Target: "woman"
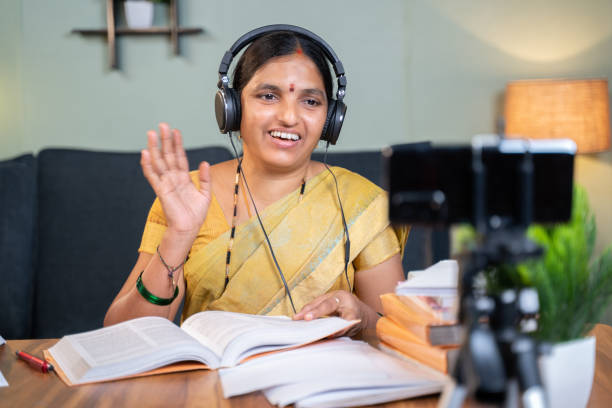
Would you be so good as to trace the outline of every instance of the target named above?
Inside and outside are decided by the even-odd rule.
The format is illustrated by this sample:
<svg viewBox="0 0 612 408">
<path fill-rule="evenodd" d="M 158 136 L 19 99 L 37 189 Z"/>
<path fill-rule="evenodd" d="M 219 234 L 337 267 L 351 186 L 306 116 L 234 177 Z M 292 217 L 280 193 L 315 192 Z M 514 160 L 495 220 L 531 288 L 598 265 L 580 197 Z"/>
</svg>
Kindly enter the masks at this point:
<svg viewBox="0 0 612 408">
<path fill-rule="evenodd" d="M 243 146 L 242 161 L 232 160 L 212 166 L 201 162 L 198 171 L 189 172 L 180 132 L 163 123 L 159 125 L 159 133 L 148 131 L 148 148 L 142 151 L 141 164 L 145 176 L 157 195 L 148 217 L 136 265 L 107 312 L 105 325 L 145 315 L 159 315 L 173 320 L 184 296 L 183 318 L 202 310 L 226 310 L 246 313 L 291 315 L 295 319 L 313 319 L 326 315 L 338 315 L 347 319 L 362 319 L 350 334 L 374 326 L 381 310 L 379 295 L 393 290 L 397 281 L 402 280 L 401 251 L 406 236 L 402 231 L 396 232 L 388 225 L 386 194 L 367 180 L 337 166 L 328 171 L 323 163 L 312 161 L 311 155 L 322 134 L 333 88 L 329 67 L 319 46 L 308 37 L 291 32 L 281 31 L 267 34 L 253 41 L 235 66 L 233 86 L 241 101 L 240 133 Z M 340 204 L 343 209 L 350 237 L 350 261 L 345 272 L 345 237 Z M 274 259 L 256 215 L 260 213 L 274 253 Z"/>
</svg>

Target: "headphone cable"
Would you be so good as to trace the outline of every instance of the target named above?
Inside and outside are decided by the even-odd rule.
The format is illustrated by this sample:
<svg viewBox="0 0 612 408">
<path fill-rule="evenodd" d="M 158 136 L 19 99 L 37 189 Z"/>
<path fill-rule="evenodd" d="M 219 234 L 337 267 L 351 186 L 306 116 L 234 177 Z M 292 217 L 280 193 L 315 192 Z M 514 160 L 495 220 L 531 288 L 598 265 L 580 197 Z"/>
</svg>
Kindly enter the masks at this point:
<svg viewBox="0 0 612 408">
<path fill-rule="evenodd" d="M 242 168 L 242 157 L 239 157 L 237 150 L 234 143 L 231 130 L 229 131 L 230 141 L 235 154 L 236 159 L 238 162 L 238 167 L 243 180 L 250 199 L 255 211 L 258 221 L 267 243 L 275 265 L 278 271 L 284 286 L 287 295 L 290 301 L 291 306 L 294 314 L 298 314 L 297 313 L 289 288 L 283 273 L 277 260 L 267 233 L 265 229 L 256 206 L 252 195 L 245 176 L 244 172 Z"/>
<path fill-rule="evenodd" d="M 331 142 L 327 141 L 325 150 L 323 163 L 326 168 L 332 176 L 335 184 L 335 188 L 337 196 L 340 209 L 344 232 L 346 238 L 345 243 L 344 272 L 350 294 L 353 291 L 350 282 L 348 275 L 348 265 L 350 258 L 350 239 L 348 229 L 344 212 L 339 193 L 338 183 L 335 175 L 329 167 L 327 163 L 327 158 L 328 148 Z"/>
</svg>

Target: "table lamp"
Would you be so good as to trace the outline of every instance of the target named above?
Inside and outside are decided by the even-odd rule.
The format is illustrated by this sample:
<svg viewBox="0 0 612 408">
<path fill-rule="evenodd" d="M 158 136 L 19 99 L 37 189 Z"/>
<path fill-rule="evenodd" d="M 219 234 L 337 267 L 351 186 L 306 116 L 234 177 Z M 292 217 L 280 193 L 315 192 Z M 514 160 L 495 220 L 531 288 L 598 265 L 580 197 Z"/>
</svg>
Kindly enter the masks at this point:
<svg viewBox="0 0 612 408">
<path fill-rule="evenodd" d="M 509 138 L 550 139 L 559 138 L 568 138 L 575 141 L 579 153 L 591 153 L 604 151 L 610 149 L 610 119 L 608 85 L 607 79 L 589 79 L 585 80 L 528 80 L 514 81 L 507 84 L 505 102 L 505 134 Z"/>
</svg>

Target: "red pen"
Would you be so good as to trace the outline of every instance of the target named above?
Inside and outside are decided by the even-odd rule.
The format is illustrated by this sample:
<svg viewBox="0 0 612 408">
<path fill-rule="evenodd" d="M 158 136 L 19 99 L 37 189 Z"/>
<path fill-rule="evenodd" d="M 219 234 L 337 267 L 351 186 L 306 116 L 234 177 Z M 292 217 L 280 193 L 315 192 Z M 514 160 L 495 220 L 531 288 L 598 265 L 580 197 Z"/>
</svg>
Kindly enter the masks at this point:
<svg viewBox="0 0 612 408">
<path fill-rule="evenodd" d="M 23 351 L 15 351 L 18 358 L 26 362 L 35 369 L 39 370 L 44 373 L 48 373 L 54 369 L 52 364 L 38 358 Z"/>
</svg>

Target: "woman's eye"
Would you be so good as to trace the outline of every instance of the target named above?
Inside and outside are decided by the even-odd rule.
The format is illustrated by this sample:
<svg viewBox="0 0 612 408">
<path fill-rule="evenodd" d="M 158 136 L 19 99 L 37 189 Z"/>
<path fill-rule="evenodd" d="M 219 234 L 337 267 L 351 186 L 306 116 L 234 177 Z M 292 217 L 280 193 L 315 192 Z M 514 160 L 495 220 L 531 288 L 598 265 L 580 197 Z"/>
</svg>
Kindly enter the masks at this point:
<svg viewBox="0 0 612 408">
<path fill-rule="evenodd" d="M 275 99 L 277 97 L 274 94 L 270 93 L 265 93 L 258 96 L 262 99 L 266 101 L 271 101 Z"/>
<path fill-rule="evenodd" d="M 305 101 L 307 105 L 312 106 L 317 106 L 321 104 L 318 100 L 314 99 L 306 99 Z"/>
</svg>

